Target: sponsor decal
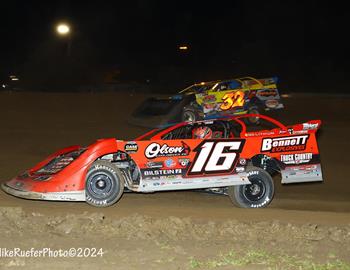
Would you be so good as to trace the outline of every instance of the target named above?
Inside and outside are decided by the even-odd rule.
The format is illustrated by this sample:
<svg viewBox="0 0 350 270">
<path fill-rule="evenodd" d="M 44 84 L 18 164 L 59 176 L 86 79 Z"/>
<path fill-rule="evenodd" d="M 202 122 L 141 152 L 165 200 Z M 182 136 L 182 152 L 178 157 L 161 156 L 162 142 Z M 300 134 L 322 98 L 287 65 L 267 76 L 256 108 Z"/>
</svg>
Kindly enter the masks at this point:
<svg viewBox="0 0 350 270">
<path fill-rule="evenodd" d="M 244 164 L 245 166 L 247 162 L 246 159 L 242 158 L 239 159 L 239 164 L 244 166 Z"/>
<path fill-rule="evenodd" d="M 286 134 L 288 132 L 285 130 L 281 130 L 280 129 L 279 134 Z"/>
<path fill-rule="evenodd" d="M 166 159 L 164 163 L 167 168 L 172 168 L 176 166 L 176 162 L 172 159 Z"/>
<path fill-rule="evenodd" d="M 259 208 L 263 206 L 269 202 L 270 200 L 269 196 L 267 196 L 263 202 L 259 204 L 251 204 L 251 207 L 254 208 Z"/>
<path fill-rule="evenodd" d="M 275 108 L 279 105 L 279 101 L 274 99 L 270 100 L 267 100 L 265 103 L 266 107 L 271 108 Z"/>
<path fill-rule="evenodd" d="M 215 104 L 209 103 L 211 104 L 205 103 L 207 104 L 203 104 L 203 107 L 208 110 L 211 110 L 215 108 L 217 106 Z"/>
<path fill-rule="evenodd" d="M 317 129 L 318 127 L 318 123 L 311 124 L 309 123 L 303 123 L 302 126 L 303 124 L 303 129 L 306 130 L 310 130 Z"/>
<path fill-rule="evenodd" d="M 313 174 L 318 173 L 317 165 L 313 164 L 311 165 L 304 165 L 292 167 L 288 167 L 288 173 L 290 176 L 294 176 L 298 174 L 302 174 L 306 175 L 309 174 Z"/>
<path fill-rule="evenodd" d="M 293 134 L 295 135 L 300 134 L 307 134 L 308 132 L 308 130 L 294 130 Z"/>
<path fill-rule="evenodd" d="M 275 138 L 266 138 L 262 140 L 261 151 L 262 152 L 271 152 L 273 153 L 278 152 L 299 151 L 305 150 L 307 141 L 309 137 L 309 135 L 300 135 L 298 136 L 281 137 Z"/>
<path fill-rule="evenodd" d="M 297 154 L 280 155 L 280 159 L 283 163 L 288 164 L 292 164 L 309 163 L 312 158 L 313 154 L 311 153 L 295 153 Z"/>
<path fill-rule="evenodd" d="M 176 185 L 177 184 L 182 184 L 182 181 L 173 181 L 172 184 Z"/>
<path fill-rule="evenodd" d="M 136 142 L 127 142 L 124 147 L 125 152 L 130 153 L 136 153 L 138 150 L 138 146 Z"/>
<path fill-rule="evenodd" d="M 203 97 L 203 102 L 215 102 L 216 100 L 216 99 L 215 95 L 207 95 Z"/>
<path fill-rule="evenodd" d="M 276 96 L 278 93 L 276 89 L 266 89 L 258 91 L 258 95 L 261 96 L 265 97 Z"/>
<path fill-rule="evenodd" d="M 250 171 L 247 173 L 247 177 L 251 176 L 252 175 L 259 175 L 260 172 L 256 170 L 252 170 L 254 171 Z"/>
<path fill-rule="evenodd" d="M 185 167 L 187 167 L 190 161 L 190 159 L 186 158 L 180 158 L 179 157 L 178 162 L 180 165 L 180 166 Z"/>
<path fill-rule="evenodd" d="M 181 146 L 168 146 L 166 143 L 161 145 L 158 143 L 152 143 L 146 147 L 145 152 L 145 156 L 150 159 L 152 159 L 158 157 L 165 157 L 180 156 L 184 156 L 188 155 L 190 151 L 190 147 L 186 144 L 183 141 Z"/>
<path fill-rule="evenodd" d="M 244 135 L 247 137 L 265 136 L 273 135 L 276 132 L 272 131 L 263 131 L 261 132 L 255 132 L 245 133 Z M 283 132 L 286 133 L 286 132 L 287 131 Z"/>
<path fill-rule="evenodd" d="M 189 170 L 188 175 L 194 175 L 215 174 L 228 173 L 232 172 L 239 158 L 239 155 L 242 151 L 245 140 L 205 140 L 193 151 L 197 152 L 196 156 Z"/>
<path fill-rule="evenodd" d="M 303 166 L 299 166 L 299 170 L 311 171 L 316 172 L 317 170 L 317 165 L 305 165 Z"/>
<path fill-rule="evenodd" d="M 236 167 L 236 169 L 235 169 L 237 173 L 244 172 L 245 171 L 245 167 Z"/>
<path fill-rule="evenodd" d="M 149 161 L 151 162 L 147 162 L 146 165 L 147 168 L 162 168 L 163 166 L 163 162 L 155 162 Z"/>
<path fill-rule="evenodd" d="M 166 169 L 160 170 L 154 169 L 152 170 L 145 170 L 143 171 L 143 175 L 146 177 L 163 176 L 180 175 L 182 174 L 182 169 Z"/>
</svg>

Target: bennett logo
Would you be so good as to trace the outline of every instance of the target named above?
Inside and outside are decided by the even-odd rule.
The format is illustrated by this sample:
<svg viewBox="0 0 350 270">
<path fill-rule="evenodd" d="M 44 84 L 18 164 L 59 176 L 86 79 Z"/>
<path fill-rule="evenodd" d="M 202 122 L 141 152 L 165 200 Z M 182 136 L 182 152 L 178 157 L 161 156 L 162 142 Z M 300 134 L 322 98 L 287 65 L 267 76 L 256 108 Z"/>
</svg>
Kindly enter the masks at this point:
<svg viewBox="0 0 350 270">
<path fill-rule="evenodd" d="M 145 156 L 150 159 L 154 159 L 152 158 L 167 156 L 165 157 L 178 156 L 184 156 L 189 154 L 190 148 L 183 142 L 182 141 L 182 146 L 169 146 L 166 144 L 161 145 L 157 143 L 153 143 L 147 146 L 145 150 Z"/>
<path fill-rule="evenodd" d="M 263 139 L 261 149 L 262 152 L 281 152 L 296 151 L 305 150 L 306 145 L 309 135 L 302 135 L 298 136 L 283 137 L 275 138 L 269 138 Z"/>
</svg>

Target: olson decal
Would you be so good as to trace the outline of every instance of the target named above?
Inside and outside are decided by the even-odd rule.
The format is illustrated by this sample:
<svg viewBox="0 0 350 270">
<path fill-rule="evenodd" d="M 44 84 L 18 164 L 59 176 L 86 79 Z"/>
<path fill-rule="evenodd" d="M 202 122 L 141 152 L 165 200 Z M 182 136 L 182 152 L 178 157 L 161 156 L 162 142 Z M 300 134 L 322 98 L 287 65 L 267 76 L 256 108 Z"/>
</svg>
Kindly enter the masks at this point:
<svg viewBox="0 0 350 270">
<path fill-rule="evenodd" d="M 281 137 L 275 138 L 266 138 L 262 140 L 261 151 L 262 152 L 273 152 L 271 153 L 278 152 L 299 151 L 305 150 L 307 141 L 309 137 L 309 135 L 300 135 L 298 136 Z"/>
<path fill-rule="evenodd" d="M 235 139 L 237 140 L 206 140 L 193 150 L 197 152 L 196 156 L 188 172 L 188 176 L 194 175 L 215 174 L 228 173 L 232 172 L 235 166 L 243 147 L 245 140 Z"/>
<path fill-rule="evenodd" d="M 182 156 L 186 156 L 190 153 L 190 149 L 188 145 L 183 142 L 181 146 L 168 146 L 166 143 L 161 145 L 162 144 L 156 143 L 152 143 L 146 147 L 145 151 L 145 155 L 148 159 L 152 159 L 158 157 L 163 157 Z"/>
</svg>

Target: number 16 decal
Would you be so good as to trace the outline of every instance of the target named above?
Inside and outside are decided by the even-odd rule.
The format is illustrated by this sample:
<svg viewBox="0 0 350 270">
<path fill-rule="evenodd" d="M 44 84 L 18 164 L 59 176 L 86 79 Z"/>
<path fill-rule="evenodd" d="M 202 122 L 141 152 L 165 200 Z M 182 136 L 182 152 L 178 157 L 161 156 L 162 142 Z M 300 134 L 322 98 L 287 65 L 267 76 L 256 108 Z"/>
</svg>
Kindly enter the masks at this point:
<svg viewBox="0 0 350 270">
<path fill-rule="evenodd" d="M 233 169 L 238 159 L 243 147 L 245 140 L 206 140 L 193 150 L 197 153 L 187 175 L 219 174 L 224 173 L 230 173 Z"/>
</svg>

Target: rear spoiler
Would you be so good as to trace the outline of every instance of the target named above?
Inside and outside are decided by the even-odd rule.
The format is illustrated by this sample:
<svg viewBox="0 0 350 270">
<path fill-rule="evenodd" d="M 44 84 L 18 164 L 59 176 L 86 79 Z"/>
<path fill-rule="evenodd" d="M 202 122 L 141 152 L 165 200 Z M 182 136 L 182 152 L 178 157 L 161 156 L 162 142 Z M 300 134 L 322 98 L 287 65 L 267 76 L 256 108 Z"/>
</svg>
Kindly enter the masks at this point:
<svg viewBox="0 0 350 270">
<path fill-rule="evenodd" d="M 264 86 L 272 85 L 276 85 L 278 82 L 278 77 L 275 76 L 275 77 L 266 78 L 262 79 L 257 79 L 253 77 L 244 77 L 236 79 L 237 81 L 241 82 L 243 86 L 246 86 L 259 85 L 259 87 L 264 88 Z"/>
</svg>

